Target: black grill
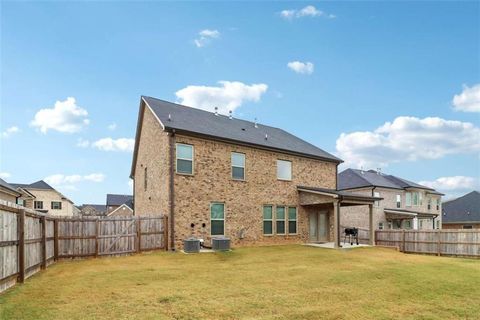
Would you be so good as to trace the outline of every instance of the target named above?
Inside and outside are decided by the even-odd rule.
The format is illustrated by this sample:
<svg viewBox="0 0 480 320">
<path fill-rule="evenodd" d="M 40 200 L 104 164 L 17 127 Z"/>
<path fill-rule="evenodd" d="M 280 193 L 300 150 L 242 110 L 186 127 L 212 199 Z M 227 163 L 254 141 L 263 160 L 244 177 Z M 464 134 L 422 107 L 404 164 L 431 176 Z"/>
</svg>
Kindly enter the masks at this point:
<svg viewBox="0 0 480 320">
<path fill-rule="evenodd" d="M 347 238 L 352 246 L 355 240 L 356 245 L 360 244 L 359 243 L 358 234 L 358 228 L 352 227 L 348 228 L 345 228 L 344 233 L 344 241 L 342 242 L 346 243 Z"/>
</svg>

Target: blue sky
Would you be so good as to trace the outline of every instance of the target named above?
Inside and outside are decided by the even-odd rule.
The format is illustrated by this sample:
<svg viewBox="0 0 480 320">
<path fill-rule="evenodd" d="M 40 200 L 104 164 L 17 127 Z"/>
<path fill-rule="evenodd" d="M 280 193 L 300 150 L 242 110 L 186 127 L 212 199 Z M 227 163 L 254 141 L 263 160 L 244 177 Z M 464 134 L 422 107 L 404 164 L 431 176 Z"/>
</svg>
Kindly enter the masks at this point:
<svg viewBox="0 0 480 320">
<path fill-rule="evenodd" d="M 130 193 L 131 140 L 134 136 L 140 95 L 147 95 L 209 109 L 214 103 L 225 110 L 232 109 L 235 116 L 283 128 L 346 160 L 345 166 L 375 168 L 418 182 L 422 181 L 454 196 L 478 187 L 480 178 L 480 16 L 479 2 L 408 2 L 238 2 L 234 3 L 78 2 L 1 2 L 1 56 L 0 175 L 10 182 L 31 182 L 45 178 L 78 204 L 105 202 L 105 193 Z"/>
</svg>

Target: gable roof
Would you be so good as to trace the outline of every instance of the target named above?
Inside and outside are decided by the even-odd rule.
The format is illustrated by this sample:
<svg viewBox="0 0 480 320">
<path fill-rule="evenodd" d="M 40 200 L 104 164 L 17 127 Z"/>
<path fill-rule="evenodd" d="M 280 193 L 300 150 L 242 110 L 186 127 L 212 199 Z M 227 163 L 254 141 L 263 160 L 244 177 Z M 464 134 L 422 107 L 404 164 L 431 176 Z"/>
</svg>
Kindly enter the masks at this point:
<svg viewBox="0 0 480 320">
<path fill-rule="evenodd" d="M 139 118 L 137 128 L 137 140 L 139 135 L 140 125 L 142 118 L 141 113 L 145 105 L 149 107 L 165 130 L 172 131 L 189 135 L 194 135 L 209 139 L 219 140 L 279 151 L 318 159 L 338 163 L 344 162 L 342 160 L 327 152 L 281 129 L 261 124 L 226 116 L 162 100 L 146 96 L 142 96 L 141 101 Z M 134 156 L 134 163 L 137 147 L 138 141 L 136 141 Z"/>
<path fill-rule="evenodd" d="M 133 208 L 133 197 L 132 195 L 112 194 L 107 194 L 106 199 L 106 206 L 119 206 L 123 204 L 125 204 L 132 208 Z"/>
<path fill-rule="evenodd" d="M 367 171 L 349 168 L 338 174 L 338 190 L 354 189 L 366 187 L 380 187 L 404 190 L 410 188 L 415 188 L 427 190 L 427 192 L 440 195 L 444 195 L 431 188 L 412 182 L 408 180 L 391 175 L 386 175 L 373 170 L 369 170 Z"/>
<path fill-rule="evenodd" d="M 55 190 L 54 188 L 49 185 L 49 184 L 42 180 L 40 180 L 30 184 L 26 184 L 12 183 L 11 185 L 17 188 L 27 188 L 38 189 L 51 190 Z"/>
<path fill-rule="evenodd" d="M 480 192 L 476 191 L 473 191 L 459 198 L 449 201 L 443 203 L 442 206 L 443 215 L 442 218 L 442 223 L 469 222 L 476 222 L 480 223 Z"/>
<path fill-rule="evenodd" d="M 81 210 L 88 207 L 92 207 L 93 208 L 97 211 L 103 213 L 106 211 L 106 205 L 104 204 L 84 204 L 78 207 Z"/>
<path fill-rule="evenodd" d="M 10 191 L 15 193 L 16 194 L 20 195 L 20 194 L 16 189 L 16 188 L 8 183 L 4 180 L 0 178 L 0 186 Z"/>
</svg>

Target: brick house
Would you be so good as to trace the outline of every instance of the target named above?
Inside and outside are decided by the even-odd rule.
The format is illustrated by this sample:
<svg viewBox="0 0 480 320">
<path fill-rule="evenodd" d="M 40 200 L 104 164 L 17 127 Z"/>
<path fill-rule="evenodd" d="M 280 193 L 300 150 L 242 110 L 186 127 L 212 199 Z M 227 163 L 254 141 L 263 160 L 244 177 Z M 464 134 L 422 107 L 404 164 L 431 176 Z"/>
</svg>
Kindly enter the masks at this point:
<svg viewBox="0 0 480 320">
<path fill-rule="evenodd" d="M 480 229 L 480 192 L 476 191 L 473 191 L 463 196 L 443 203 L 442 226 L 443 229 Z"/>
<path fill-rule="evenodd" d="M 106 199 L 106 211 L 105 216 L 131 216 L 134 214 L 133 195 L 113 194 L 107 194 Z"/>
<path fill-rule="evenodd" d="M 107 208 L 105 204 L 84 204 L 80 206 L 79 205 L 80 214 L 83 216 L 94 216 L 101 217 L 106 215 Z"/>
<path fill-rule="evenodd" d="M 155 215 L 166 214 L 169 218 L 169 249 L 182 248 L 182 241 L 189 236 L 203 238 L 208 244 L 214 236 L 229 236 L 234 246 L 269 244 L 332 241 L 336 247 L 340 245 L 340 226 L 339 213 L 342 207 L 357 205 L 366 205 L 371 209 L 376 198 L 371 196 L 337 191 L 337 167 L 341 160 L 317 147 L 281 129 L 184 106 L 149 97 L 142 97 L 140 103 L 131 175 L 134 182 L 134 215 Z"/>
<path fill-rule="evenodd" d="M 383 200 L 377 201 L 373 207 L 374 215 L 374 226 L 378 229 L 436 229 L 441 228 L 441 198 L 443 194 L 433 189 L 392 175 L 388 175 L 374 170 L 365 170 L 347 169 L 339 174 L 338 181 L 338 186 L 339 190 L 350 191 L 361 194 L 374 196 L 383 198 Z M 369 228 L 364 218 L 368 216 L 368 208 L 365 206 L 357 206 L 357 207 L 345 209 L 342 213 L 345 222 L 348 226 L 352 226 L 360 228 Z"/>
<path fill-rule="evenodd" d="M 17 203 L 27 208 L 33 209 L 40 212 L 61 216 L 72 216 L 80 213 L 79 209 L 75 207 L 73 202 L 43 180 L 38 181 L 30 184 L 26 184 L 10 183 L 15 189 L 23 194 L 18 198 Z"/>
</svg>

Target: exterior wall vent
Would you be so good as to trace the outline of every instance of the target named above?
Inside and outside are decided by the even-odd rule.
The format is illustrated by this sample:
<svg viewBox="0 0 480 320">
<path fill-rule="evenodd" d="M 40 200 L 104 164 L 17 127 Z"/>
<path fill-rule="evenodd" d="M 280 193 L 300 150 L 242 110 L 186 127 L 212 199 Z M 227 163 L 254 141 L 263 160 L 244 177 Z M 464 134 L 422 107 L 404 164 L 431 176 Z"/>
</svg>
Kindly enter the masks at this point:
<svg viewBox="0 0 480 320">
<path fill-rule="evenodd" d="M 212 249 L 215 251 L 229 251 L 230 249 L 230 239 L 226 237 L 218 237 L 212 239 Z"/>
</svg>

